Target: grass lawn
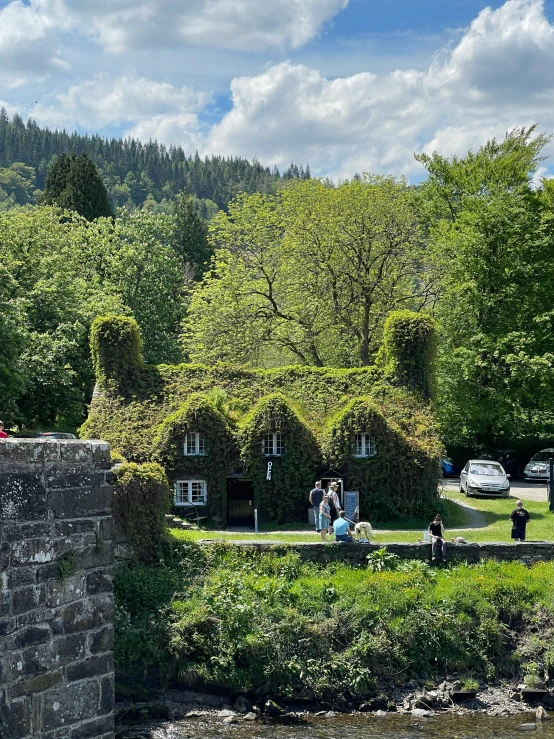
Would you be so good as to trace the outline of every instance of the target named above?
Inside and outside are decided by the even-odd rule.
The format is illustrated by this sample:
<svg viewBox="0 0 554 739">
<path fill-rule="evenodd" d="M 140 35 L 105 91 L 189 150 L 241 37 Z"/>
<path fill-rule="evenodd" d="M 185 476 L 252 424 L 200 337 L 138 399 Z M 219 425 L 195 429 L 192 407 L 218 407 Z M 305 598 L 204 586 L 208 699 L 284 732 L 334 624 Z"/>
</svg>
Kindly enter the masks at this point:
<svg viewBox="0 0 554 739">
<path fill-rule="evenodd" d="M 494 498 L 474 498 L 468 499 L 456 492 L 446 491 L 443 512 L 448 539 L 454 536 L 460 535 L 470 542 L 485 542 L 510 541 L 511 523 L 509 516 L 515 506 L 515 498 L 502 499 Z M 197 541 L 201 539 L 207 539 L 231 541 L 246 540 L 268 540 L 292 543 L 321 541 L 319 537 L 312 528 L 302 524 L 290 525 L 280 527 L 276 533 L 276 527 L 269 525 L 262 527 L 258 535 L 251 533 L 241 533 L 195 529 L 188 531 L 172 529 L 171 534 L 179 541 Z M 377 534 L 375 541 L 384 543 L 395 542 L 409 543 L 417 541 L 429 524 L 427 519 L 409 519 L 401 521 L 379 523 L 378 529 L 390 531 Z M 542 502 L 524 501 L 524 507 L 530 512 L 531 520 L 527 527 L 527 540 L 554 540 L 554 515 L 549 512 L 548 503 Z M 452 503 L 452 501 L 463 501 L 483 514 L 488 526 L 482 528 L 468 529 L 459 529 L 455 528 L 471 523 L 464 509 Z M 291 526 L 297 530 L 290 531 Z"/>
</svg>

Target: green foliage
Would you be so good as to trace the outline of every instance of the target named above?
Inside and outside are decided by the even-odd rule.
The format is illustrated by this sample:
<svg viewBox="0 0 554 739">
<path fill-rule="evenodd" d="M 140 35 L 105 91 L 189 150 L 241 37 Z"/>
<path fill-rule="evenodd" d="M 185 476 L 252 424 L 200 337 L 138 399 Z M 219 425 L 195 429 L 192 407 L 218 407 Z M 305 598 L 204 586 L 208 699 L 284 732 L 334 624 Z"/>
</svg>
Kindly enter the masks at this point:
<svg viewBox="0 0 554 739">
<path fill-rule="evenodd" d="M 492 140 L 476 152 L 450 161 L 437 154 L 421 157 L 430 175 L 421 189 L 421 210 L 429 229 L 429 256 L 433 263 L 440 297 L 436 309 L 439 332 L 437 407 L 446 443 L 472 447 L 501 448 L 535 437 L 549 439 L 554 433 L 554 333 L 553 329 L 554 275 L 553 203 L 547 182 L 537 190 L 532 181 L 548 138 L 536 135 L 532 128 L 512 130 L 503 141 Z"/>
<path fill-rule="evenodd" d="M 265 556 L 251 549 L 218 545 L 210 548 L 187 547 L 171 566 L 144 568 L 117 573 L 115 590 L 117 613 L 125 612 L 128 620 L 116 620 L 116 666 L 162 665 L 166 674 L 178 674 L 183 682 L 193 686 L 205 685 L 242 692 L 264 685 L 270 694 L 321 699 L 329 689 L 336 698 L 365 699 L 382 683 L 404 684 L 423 669 L 431 678 L 442 678 L 445 672 L 485 670 L 489 678 L 515 675 L 529 660 L 513 647 L 531 635 L 543 639 L 551 634 L 553 563 L 542 564 L 529 568 L 517 563 L 488 562 L 477 566 L 460 566 L 434 572 L 429 566 L 410 567 L 408 562 L 393 568 L 359 569 L 340 564 L 327 567 L 300 563 L 296 554 L 281 550 Z M 543 644 L 533 660 L 542 672 L 545 656 Z"/>
<path fill-rule="evenodd" d="M 261 399 L 242 423 L 239 438 L 241 458 L 252 480 L 254 492 L 254 503 L 263 519 L 281 523 L 298 520 L 302 517 L 305 511 L 307 493 L 311 488 L 321 465 L 321 456 L 313 433 L 298 416 L 284 395 L 274 393 Z M 284 453 L 280 456 L 263 456 L 263 438 L 271 433 L 280 433 L 284 446 Z M 272 463 L 271 480 L 267 480 L 268 461 Z"/>
<path fill-rule="evenodd" d="M 181 474 L 199 476 L 207 481 L 208 495 L 208 506 L 211 513 L 224 519 L 226 515 L 226 479 L 232 471 L 233 461 L 237 456 L 235 449 L 236 445 L 232 430 L 226 418 L 215 406 L 206 395 L 193 393 L 178 410 L 168 416 L 159 426 L 153 441 L 153 456 L 167 471 L 171 480 L 177 479 Z M 199 432 L 204 436 L 206 444 L 206 455 L 186 457 L 183 453 L 186 432 Z"/>
<path fill-rule="evenodd" d="M 95 220 L 96 218 L 113 216 L 106 188 L 94 163 L 86 153 L 78 154 L 62 154 L 55 159 L 48 172 L 46 179 L 44 192 L 41 198 L 41 202 L 48 205 L 55 205 L 66 210 L 75 211 L 89 221 Z"/>
<path fill-rule="evenodd" d="M 122 316 L 112 316 L 98 316 L 91 325 L 91 354 L 97 380 L 102 388 L 108 388 L 111 383 L 115 391 L 123 395 L 131 394 L 138 372 L 142 365 L 142 341 L 138 324 L 133 318 Z"/>
<path fill-rule="evenodd" d="M 434 386 L 434 363 L 436 348 L 435 323 L 432 317 L 427 314 L 419 313 L 404 310 L 394 312 L 389 315 L 384 325 L 383 344 L 386 366 L 386 371 L 394 383 L 402 386 L 426 399 L 432 397 Z"/>
<path fill-rule="evenodd" d="M 422 246 L 411 190 L 404 181 L 391 178 L 365 176 L 334 188 L 314 180 L 300 181 L 279 191 L 276 196 L 240 195 L 210 222 L 210 236 L 215 252 L 211 270 L 193 291 L 183 338 L 184 350 L 195 361 L 210 363 L 229 361 L 267 367 L 297 362 L 316 366 L 369 366 L 381 342 L 384 320 L 390 311 L 403 307 L 422 307 L 430 297 L 426 255 Z"/>
<path fill-rule="evenodd" d="M 75 555 L 72 553 L 68 553 L 61 558 L 58 562 L 57 569 L 57 579 L 62 582 L 69 577 L 75 574 L 77 565 Z"/>
<path fill-rule="evenodd" d="M 382 548 L 367 555 L 367 563 L 368 569 L 372 572 L 392 571 L 397 570 L 401 562 L 400 556 L 388 552 L 386 548 Z"/>
<path fill-rule="evenodd" d="M 208 227 L 206 222 L 195 210 L 194 198 L 185 192 L 177 196 L 174 205 L 174 218 L 175 228 L 172 241 L 173 247 L 182 260 L 185 267 L 192 271 L 193 277 L 197 280 L 201 278 L 212 253 L 207 238 Z"/>
<path fill-rule="evenodd" d="M 125 463 L 114 470 L 115 484 L 113 511 L 114 517 L 130 544 L 137 559 L 143 562 L 149 562 L 160 558 L 167 528 L 164 514 L 169 513 L 172 503 L 172 494 L 163 468 L 153 462 L 140 465 L 133 463 Z"/>
<path fill-rule="evenodd" d="M 412 516 L 429 510 L 437 504 L 437 481 L 441 447 L 434 433 L 431 418 L 415 405 L 405 401 L 402 408 L 407 412 L 411 410 L 412 420 L 405 416 L 402 427 L 397 420 L 400 404 L 393 413 L 394 402 L 382 400 L 378 405 L 375 399 L 367 397 L 352 399 L 334 418 L 323 446 L 325 458 L 332 467 L 342 470 L 347 479 L 349 488 L 360 492 L 360 508 L 372 521 L 384 520 L 404 516 Z M 376 454 L 368 458 L 354 458 L 352 447 L 355 433 L 368 433 L 376 446 Z"/>
</svg>

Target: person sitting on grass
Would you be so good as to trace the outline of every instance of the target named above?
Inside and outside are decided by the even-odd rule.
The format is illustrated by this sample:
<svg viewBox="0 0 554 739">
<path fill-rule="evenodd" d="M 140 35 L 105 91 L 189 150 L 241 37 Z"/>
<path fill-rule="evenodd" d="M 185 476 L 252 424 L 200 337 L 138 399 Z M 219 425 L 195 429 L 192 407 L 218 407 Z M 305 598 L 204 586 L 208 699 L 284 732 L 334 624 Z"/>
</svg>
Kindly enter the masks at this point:
<svg viewBox="0 0 554 739">
<path fill-rule="evenodd" d="M 446 546 L 445 533 L 441 515 L 437 514 L 434 519 L 434 520 L 429 526 L 429 533 L 431 537 L 432 545 L 432 561 L 436 561 L 437 546 L 440 546 L 441 550 L 443 563 L 446 563 Z"/>
<path fill-rule="evenodd" d="M 341 542 L 351 542 L 355 541 L 350 534 L 349 523 L 345 518 L 345 514 L 344 510 L 340 510 L 338 514 L 338 518 L 334 521 L 333 526 L 336 541 Z"/>
<path fill-rule="evenodd" d="M 527 510 L 523 508 L 523 502 L 519 499 L 516 503 L 516 507 L 511 514 L 510 518 L 513 524 L 512 528 L 511 537 L 515 541 L 525 541 L 526 537 L 526 524 L 530 519 L 530 515 Z"/>
</svg>

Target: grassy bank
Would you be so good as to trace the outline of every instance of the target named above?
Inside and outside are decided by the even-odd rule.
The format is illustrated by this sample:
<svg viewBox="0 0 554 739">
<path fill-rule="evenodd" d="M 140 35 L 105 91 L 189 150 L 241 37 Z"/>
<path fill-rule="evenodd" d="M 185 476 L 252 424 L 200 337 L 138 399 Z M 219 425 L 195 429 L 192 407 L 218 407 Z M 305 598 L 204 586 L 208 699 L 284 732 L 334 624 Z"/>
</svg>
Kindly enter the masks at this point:
<svg viewBox="0 0 554 739">
<path fill-rule="evenodd" d="M 301 565 L 296 555 L 289 553 L 260 556 L 248 549 L 239 551 L 222 545 L 205 548 L 190 544 L 178 546 L 169 565 L 121 570 L 116 579 L 116 663 L 119 668 L 154 666 L 185 685 L 225 686 L 236 691 L 260 688 L 273 695 L 319 697 L 329 693 L 347 698 L 364 698 L 382 681 L 402 683 L 424 670 L 431 678 L 451 671 L 484 673 L 489 678 L 526 672 L 542 676 L 554 667 L 554 564 L 539 564 L 530 569 L 522 565 L 491 562 L 436 571 L 423 563 L 389 561 L 382 572 L 339 565 L 327 566 Z"/>
</svg>

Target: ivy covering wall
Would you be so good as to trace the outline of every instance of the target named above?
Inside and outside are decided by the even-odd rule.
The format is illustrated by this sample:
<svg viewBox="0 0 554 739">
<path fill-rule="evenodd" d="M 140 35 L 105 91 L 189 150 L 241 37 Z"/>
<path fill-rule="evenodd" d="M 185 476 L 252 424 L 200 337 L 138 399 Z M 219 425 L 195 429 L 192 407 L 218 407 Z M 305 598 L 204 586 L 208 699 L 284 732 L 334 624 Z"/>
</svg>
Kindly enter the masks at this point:
<svg viewBox="0 0 554 739">
<path fill-rule="evenodd" d="M 321 455 L 314 435 L 297 414 L 283 395 L 275 393 L 261 399 L 243 422 L 239 436 L 241 458 L 252 482 L 254 491 L 254 502 L 263 520 L 281 523 L 298 520 L 305 517 L 308 496 L 321 466 Z M 280 433 L 284 447 L 283 456 L 263 456 L 263 439 L 269 433 Z M 271 462 L 271 480 L 267 479 L 267 462 Z"/>
<path fill-rule="evenodd" d="M 168 416 L 157 429 L 153 441 L 153 456 L 165 469 L 171 482 L 186 476 L 193 476 L 207 481 L 209 512 L 224 519 L 226 512 L 226 478 L 232 471 L 233 463 L 238 457 L 236 441 L 231 428 L 226 418 L 206 395 L 195 392 L 178 410 Z M 205 456 L 184 456 L 185 437 L 188 432 L 198 432 L 204 436 L 206 444 Z"/>
<path fill-rule="evenodd" d="M 414 427 L 410 436 L 392 419 L 372 397 L 352 399 L 333 419 L 328 436 L 323 445 L 326 459 L 332 467 L 341 469 L 347 480 L 348 489 L 360 491 L 360 512 L 371 521 L 394 519 L 401 516 L 410 516 L 422 511 L 431 509 L 437 498 L 437 481 L 439 473 L 439 457 L 441 449 L 435 434 L 419 433 L 428 429 Z M 375 444 L 376 454 L 368 458 L 354 458 L 353 453 L 353 442 L 355 433 L 367 433 Z"/>
<path fill-rule="evenodd" d="M 434 324 L 428 317 L 404 311 L 388 318 L 380 366 L 355 369 L 336 369 L 293 366 L 261 371 L 227 365 L 144 365 L 140 353 L 140 336 L 133 319 L 112 316 L 96 319 L 92 339 L 99 391 L 92 401 L 89 417 L 79 432 L 82 438 L 102 438 L 110 443 L 113 450 L 133 462 L 159 461 L 173 481 L 183 474 L 207 480 L 209 509 L 212 515 L 225 516 L 226 478 L 241 463 L 254 488 L 255 504 L 264 519 L 282 522 L 305 518 L 308 492 L 324 467 L 341 468 L 350 489 L 360 489 L 363 515 L 375 518 L 408 515 L 431 505 L 436 498 L 441 447 L 430 402 L 433 386 Z M 351 439 L 356 430 L 374 433 L 379 453 L 372 459 L 355 460 L 351 455 Z M 266 433 L 282 432 L 287 453 L 272 459 L 272 480 L 267 481 L 267 458 L 263 455 L 262 440 Z M 183 448 L 186 431 L 203 432 L 208 442 L 207 456 L 184 457 Z"/>
</svg>

